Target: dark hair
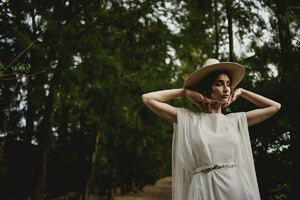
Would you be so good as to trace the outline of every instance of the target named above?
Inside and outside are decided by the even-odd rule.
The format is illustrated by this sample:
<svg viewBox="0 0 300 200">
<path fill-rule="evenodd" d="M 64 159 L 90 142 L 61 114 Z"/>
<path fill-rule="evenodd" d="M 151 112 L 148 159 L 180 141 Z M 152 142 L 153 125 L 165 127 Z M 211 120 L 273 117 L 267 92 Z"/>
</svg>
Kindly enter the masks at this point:
<svg viewBox="0 0 300 200">
<path fill-rule="evenodd" d="M 229 78 L 231 84 L 232 82 L 232 77 L 228 71 L 220 70 L 216 71 L 215 71 L 207 75 L 202 81 L 197 84 L 196 91 L 200 93 L 209 98 L 211 94 L 212 88 L 212 86 L 215 81 L 220 74 L 226 74 Z M 231 90 L 232 92 L 232 87 Z"/>
</svg>

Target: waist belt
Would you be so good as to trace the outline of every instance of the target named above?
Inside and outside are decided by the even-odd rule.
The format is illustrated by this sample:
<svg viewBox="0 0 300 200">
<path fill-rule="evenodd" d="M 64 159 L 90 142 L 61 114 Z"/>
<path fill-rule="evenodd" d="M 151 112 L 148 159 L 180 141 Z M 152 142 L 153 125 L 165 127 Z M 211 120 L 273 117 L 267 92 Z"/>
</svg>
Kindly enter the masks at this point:
<svg viewBox="0 0 300 200">
<path fill-rule="evenodd" d="M 217 164 L 211 167 L 200 167 L 195 170 L 193 174 L 194 175 L 201 172 L 201 173 L 205 173 L 205 174 L 209 173 L 212 170 L 224 168 L 226 169 L 227 168 L 231 168 L 236 166 L 236 164 L 232 163 L 228 163 L 230 164 Z"/>
</svg>

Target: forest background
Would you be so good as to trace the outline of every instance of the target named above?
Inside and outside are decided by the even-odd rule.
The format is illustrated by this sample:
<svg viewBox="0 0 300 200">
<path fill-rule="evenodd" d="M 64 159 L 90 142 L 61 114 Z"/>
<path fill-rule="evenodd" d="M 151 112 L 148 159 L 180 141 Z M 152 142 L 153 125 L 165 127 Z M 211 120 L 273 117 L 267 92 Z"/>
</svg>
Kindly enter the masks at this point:
<svg viewBox="0 0 300 200">
<path fill-rule="evenodd" d="M 143 105 L 140 95 L 152 91 L 173 88 L 181 88 L 186 77 L 210 58 L 241 63 L 246 69 L 246 75 L 240 86 L 275 100 L 283 104 L 279 114 L 264 122 L 249 128 L 260 190 L 262 199 L 291 199 L 295 194 L 296 133 L 299 129 L 300 120 L 297 105 L 300 101 L 299 81 L 300 5 L 299 1 L 287 0 L 257 0 L 253 1 L 241 0 L 110 0 L 53 0 L 49 1 L 27 0 L 22 1 L 6 0 L 0 2 L 0 59 L 1 63 L 0 82 L 0 199 L 14 199 L 29 198 L 33 200 L 50 199 L 69 194 L 73 194 L 73 199 L 89 199 L 90 195 L 111 199 L 118 187 L 122 194 L 142 189 L 145 185 L 154 183 L 157 179 L 171 175 L 171 160 L 172 124 L 159 118 Z M 224 112 L 246 111 L 255 107 L 251 104 L 240 98 Z M 169 102 L 176 106 L 198 110 L 183 98 Z"/>
</svg>

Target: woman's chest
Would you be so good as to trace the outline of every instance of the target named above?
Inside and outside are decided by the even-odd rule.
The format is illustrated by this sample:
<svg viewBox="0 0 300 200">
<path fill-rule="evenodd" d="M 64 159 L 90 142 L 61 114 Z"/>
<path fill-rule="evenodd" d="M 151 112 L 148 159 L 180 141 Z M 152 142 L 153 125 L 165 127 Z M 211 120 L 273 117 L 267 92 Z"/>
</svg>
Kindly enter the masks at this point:
<svg viewBox="0 0 300 200">
<path fill-rule="evenodd" d="M 239 140 L 238 133 L 236 128 L 230 121 L 225 119 L 203 120 L 199 120 L 199 123 L 195 127 L 193 132 L 191 141 L 192 141 L 191 147 L 194 155 L 206 157 L 210 159 L 216 160 L 223 159 L 227 160 L 235 157 L 239 149 Z"/>
</svg>

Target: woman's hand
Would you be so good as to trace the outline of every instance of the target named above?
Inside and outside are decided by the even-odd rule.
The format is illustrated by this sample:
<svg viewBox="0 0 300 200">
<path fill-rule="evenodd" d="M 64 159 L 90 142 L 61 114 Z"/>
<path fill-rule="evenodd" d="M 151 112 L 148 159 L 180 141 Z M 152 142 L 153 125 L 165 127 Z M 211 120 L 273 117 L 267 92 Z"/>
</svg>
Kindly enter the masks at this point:
<svg viewBox="0 0 300 200">
<path fill-rule="evenodd" d="M 233 90 L 232 95 L 231 93 L 229 100 L 228 98 L 228 103 L 225 104 L 224 107 L 227 107 L 233 102 L 240 96 L 241 96 L 242 92 L 242 89 L 240 88 Z"/>
<path fill-rule="evenodd" d="M 202 102 L 208 103 L 211 104 L 216 103 L 216 101 L 212 99 L 210 99 L 204 96 L 200 93 L 187 89 L 185 89 L 185 95 L 188 100 L 194 104 L 199 108 L 203 110 Z"/>
</svg>

